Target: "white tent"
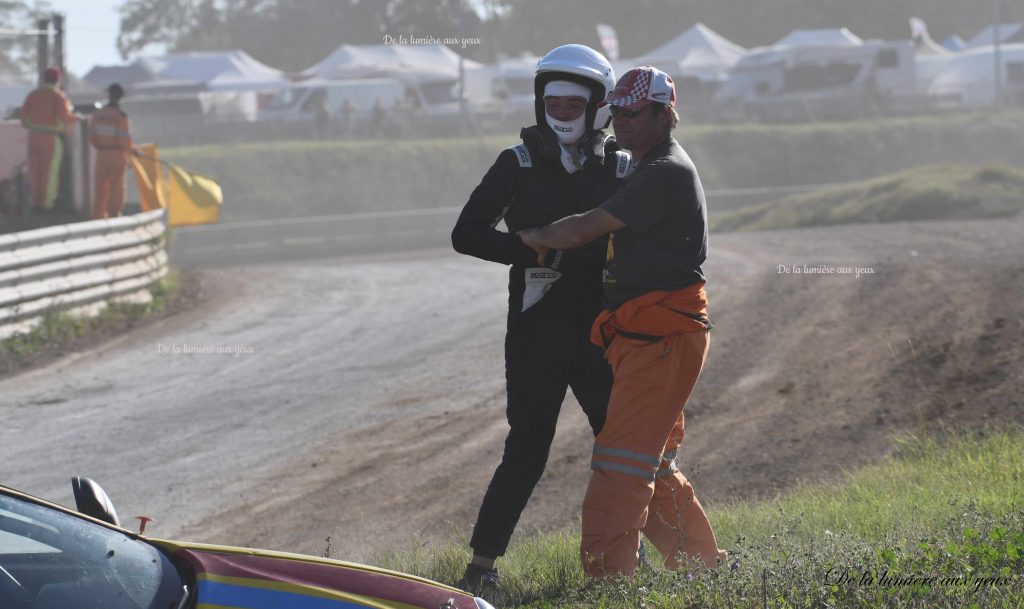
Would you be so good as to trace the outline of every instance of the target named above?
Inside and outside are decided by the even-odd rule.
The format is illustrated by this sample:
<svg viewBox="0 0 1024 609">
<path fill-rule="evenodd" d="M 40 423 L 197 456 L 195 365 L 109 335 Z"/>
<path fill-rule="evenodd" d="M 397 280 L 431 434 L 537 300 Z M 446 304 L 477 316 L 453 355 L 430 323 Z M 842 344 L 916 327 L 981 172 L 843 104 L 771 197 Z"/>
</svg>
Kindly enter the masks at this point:
<svg viewBox="0 0 1024 609">
<path fill-rule="evenodd" d="M 616 74 L 636 66 L 649 64 L 665 71 L 675 77 L 692 77 L 706 81 L 724 81 L 729 69 L 747 52 L 744 48 L 728 40 L 701 23 L 697 23 L 683 33 L 662 45 L 636 58 L 616 62 Z"/>
<path fill-rule="evenodd" d="M 1024 24 L 1020 23 L 1011 23 L 1007 24 L 1001 24 L 997 27 L 989 26 L 983 29 L 968 41 L 965 48 L 969 49 L 993 45 L 997 39 L 1002 44 L 1024 42 Z"/>
<path fill-rule="evenodd" d="M 96 65 L 83 77 L 84 81 L 103 90 L 112 83 L 119 83 L 128 90 L 135 85 L 157 81 L 158 77 L 139 63 L 135 62 L 127 65 L 103 66 Z"/>
<path fill-rule="evenodd" d="M 216 91 L 251 91 L 280 89 L 289 86 L 290 82 L 283 72 L 270 67 L 256 60 L 243 51 L 225 51 L 223 52 L 202 52 L 175 54 L 158 57 L 138 59 L 134 62 L 161 79 L 172 81 L 201 83 L 206 89 Z"/>
<path fill-rule="evenodd" d="M 845 28 L 810 30 L 794 30 L 773 45 L 749 49 L 734 65 L 727 80 L 716 95 L 719 99 L 727 100 L 750 99 L 778 92 L 785 86 L 785 69 L 797 63 L 800 57 L 813 57 L 819 54 L 834 55 L 838 52 L 863 46 L 865 42 Z"/>
<path fill-rule="evenodd" d="M 445 45 L 344 45 L 338 47 L 328 56 L 305 72 L 307 76 L 331 80 L 402 75 L 416 82 L 425 82 L 447 79 L 458 79 L 460 56 Z M 482 69 L 481 63 L 463 58 L 462 62 L 464 71 Z"/>
<path fill-rule="evenodd" d="M 863 40 L 843 28 L 827 30 L 795 30 L 774 45 L 749 50 L 734 66 L 729 78 L 715 94 L 716 100 L 734 109 L 762 116 L 790 120 L 807 115 L 840 117 L 861 116 L 871 112 L 879 100 L 896 100 L 914 95 L 917 89 L 916 58 L 925 54 L 943 57 L 948 54 L 937 52 L 937 46 L 923 44 L 915 45 L 905 40 L 897 41 Z"/>
<path fill-rule="evenodd" d="M 92 89 L 88 93 L 79 89 L 69 92 L 73 100 L 89 95 L 96 100 L 106 99 L 105 88 L 113 83 L 118 83 L 124 88 L 128 99 L 140 97 L 152 97 L 174 95 L 194 95 L 207 89 L 205 83 L 193 80 L 174 80 L 163 78 L 153 73 L 139 61 L 129 64 L 110 66 L 95 66 L 83 77 L 83 83 Z"/>
<path fill-rule="evenodd" d="M 970 107 L 983 107 L 992 105 L 995 98 L 995 66 L 994 47 L 990 45 L 965 50 L 959 53 L 952 55 L 932 79 L 928 89 L 929 95 L 957 99 L 956 105 Z M 1000 44 L 1001 82 L 1004 90 L 1015 88 L 1020 92 L 1024 87 L 1024 83 L 1010 79 L 1009 65 L 1020 66 L 1024 65 L 1024 43 Z"/>
<path fill-rule="evenodd" d="M 304 72 L 304 77 L 332 80 L 376 78 L 394 78 L 407 85 L 407 95 L 416 105 L 430 108 L 432 112 L 456 113 L 461 110 L 458 92 L 461 62 L 465 99 L 475 102 L 490 97 L 488 71 L 482 63 L 462 58 L 448 47 L 440 44 L 400 44 L 350 45 L 345 44 L 338 47 L 327 57 Z"/>
<path fill-rule="evenodd" d="M 798 47 L 821 46 L 833 47 L 840 46 L 858 46 L 863 44 L 863 40 L 846 28 L 832 28 L 830 29 L 798 29 L 792 31 L 772 46 L 779 47 Z"/>
</svg>

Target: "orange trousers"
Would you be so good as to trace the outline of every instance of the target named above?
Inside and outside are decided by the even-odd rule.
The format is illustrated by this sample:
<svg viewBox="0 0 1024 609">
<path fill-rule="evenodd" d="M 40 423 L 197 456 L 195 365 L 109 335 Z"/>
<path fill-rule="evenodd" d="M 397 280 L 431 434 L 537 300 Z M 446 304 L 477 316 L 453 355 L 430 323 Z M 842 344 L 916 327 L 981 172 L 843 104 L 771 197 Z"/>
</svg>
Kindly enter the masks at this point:
<svg viewBox="0 0 1024 609">
<path fill-rule="evenodd" d="M 118 150 L 99 150 L 96 159 L 94 177 L 93 219 L 101 219 L 121 216 L 125 203 L 125 185 L 126 171 L 128 160 L 124 151 Z"/>
<path fill-rule="evenodd" d="M 593 578 L 631 575 L 636 567 L 641 530 L 665 558 L 666 568 L 677 569 L 682 565 L 715 567 L 725 561 L 727 553 L 719 548 L 711 525 L 689 482 L 675 467 L 675 454 L 684 437 L 684 406 L 695 385 L 708 353 L 711 334 L 705 330 L 672 335 L 655 343 L 617 335 L 605 353 L 615 375 L 605 425 L 595 441 L 591 478 L 583 504 L 581 558 L 586 574 Z"/>
<path fill-rule="evenodd" d="M 60 167 L 62 159 L 62 144 L 57 134 L 31 131 L 28 136 L 28 167 L 30 179 L 30 189 L 33 206 L 37 209 L 48 209 L 52 207 L 57 197 L 59 191 Z"/>
</svg>

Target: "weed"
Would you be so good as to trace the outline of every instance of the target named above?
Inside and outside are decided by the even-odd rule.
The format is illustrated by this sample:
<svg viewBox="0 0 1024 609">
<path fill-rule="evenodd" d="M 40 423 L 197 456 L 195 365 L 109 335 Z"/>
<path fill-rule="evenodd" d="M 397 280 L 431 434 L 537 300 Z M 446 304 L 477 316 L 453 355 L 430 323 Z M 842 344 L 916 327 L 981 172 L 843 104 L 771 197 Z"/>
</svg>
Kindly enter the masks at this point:
<svg viewBox="0 0 1024 609">
<path fill-rule="evenodd" d="M 739 568 L 672 572 L 657 568 L 640 569 L 634 577 L 587 586 L 578 561 L 579 534 L 567 532 L 536 536 L 516 543 L 500 565 L 505 607 L 527 607 L 539 609 L 630 608 L 656 609 L 813 608 L 1024 608 L 1024 490 L 1018 482 L 1024 470 L 1024 430 L 1013 428 L 978 434 L 942 437 L 919 434 L 898 439 L 896 455 L 849 475 L 841 482 L 820 486 L 803 486 L 769 502 L 706 506 L 732 561 L 739 558 Z M 449 583 L 455 582 L 469 555 L 460 539 L 389 556 L 387 566 Z"/>
<path fill-rule="evenodd" d="M 186 302 L 196 297 L 199 291 L 198 278 L 193 275 L 184 275 L 178 272 L 173 272 L 149 288 L 150 297 L 146 303 L 115 302 L 102 307 L 94 316 L 70 315 L 61 311 L 47 312 L 29 332 L 16 334 L 0 342 L 0 376 L 20 370 L 49 358 L 55 357 L 86 342 L 129 330 L 147 319 L 160 317 L 179 307 L 186 306 Z"/>
</svg>

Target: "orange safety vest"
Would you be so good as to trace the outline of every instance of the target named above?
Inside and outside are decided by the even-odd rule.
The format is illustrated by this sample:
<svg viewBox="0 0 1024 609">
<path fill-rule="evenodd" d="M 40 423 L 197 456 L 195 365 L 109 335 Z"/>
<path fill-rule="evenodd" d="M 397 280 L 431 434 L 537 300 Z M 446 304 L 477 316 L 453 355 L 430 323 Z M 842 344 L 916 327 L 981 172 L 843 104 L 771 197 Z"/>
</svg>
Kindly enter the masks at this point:
<svg viewBox="0 0 1024 609">
<path fill-rule="evenodd" d="M 70 102 L 65 93 L 52 85 L 45 85 L 34 90 L 26 97 L 20 112 L 20 118 L 23 126 L 33 132 L 60 134 L 64 132 L 65 127 L 77 121 L 77 117 L 73 114 Z"/>
<path fill-rule="evenodd" d="M 132 141 L 129 121 L 127 115 L 117 107 L 112 105 L 108 105 L 94 112 L 90 120 L 90 143 L 96 148 L 102 150 L 118 150 L 126 152 L 130 151 L 132 147 Z"/>
</svg>

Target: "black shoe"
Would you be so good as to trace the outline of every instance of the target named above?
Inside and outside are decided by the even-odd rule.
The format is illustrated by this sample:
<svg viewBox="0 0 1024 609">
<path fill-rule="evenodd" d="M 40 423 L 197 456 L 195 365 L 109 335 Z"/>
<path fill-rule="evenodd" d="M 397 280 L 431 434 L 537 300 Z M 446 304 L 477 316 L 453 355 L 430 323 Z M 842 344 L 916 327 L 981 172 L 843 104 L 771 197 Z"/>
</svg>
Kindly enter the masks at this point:
<svg viewBox="0 0 1024 609">
<path fill-rule="evenodd" d="M 496 569 L 489 569 L 473 564 L 468 564 L 463 576 L 455 586 L 485 600 L 493 604 L 497 604 L 498 598 L 499 575 Z"/>
<path fill-rule="evenodd" d="M 646 546 L 643 540 L 641 540 L 639 545 L 638 552 L 637 570 L 650 568 L 650 563 L 648 559 Z"/>
</svg>

